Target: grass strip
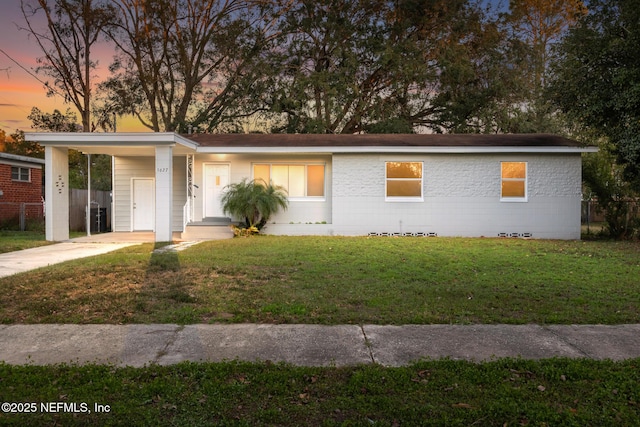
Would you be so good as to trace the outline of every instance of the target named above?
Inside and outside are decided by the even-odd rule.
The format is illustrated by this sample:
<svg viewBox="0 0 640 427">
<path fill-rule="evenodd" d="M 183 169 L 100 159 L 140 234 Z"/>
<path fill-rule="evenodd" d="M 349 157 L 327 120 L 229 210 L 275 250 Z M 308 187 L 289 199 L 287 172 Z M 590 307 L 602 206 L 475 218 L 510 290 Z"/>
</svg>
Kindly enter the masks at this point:
<svg viewBox="0 0 640 427">
<path fill-rule="evenodd" d="M 20 231 L 0 230 L 0 253 L 14 252 L 20 250 L 52 244 L 54 242 L 49 242 L 45 240 L 45 235 L 43 232 L 35 231 Z"/>
<path fill-rule="evenodd" d="M 35 413 L 20 414 L 0 413 L 0 424 L 25 426 L 48 425 L 190 425 L 274 425 L 285 426 L 314 425 L 395 426 L 399 425 L 498 426 L 545 425 L 581 426 L 586 425 L 637 425 L 640 415 L 640 359 L 619 362 L 578 359 L 554 359 L 535 361 L 516 359 L 501 359 L 481 364 L 453 360 L 426 361 L 399 368 L 387 368 L 376 365 L 336 368 L 314 368 L 265 363 L 258 364 L 234 362 L 210 364 L 186 363 L 169 366 L 150 366 L 138 368 L 96 365 L 12 366 L 0 363 L 0 402 L 32 402 L 38 405 Z M 40 404 L 64 402 L 77 412 L 44 412 Z M 96 403 L 102 405 L 103 412 L 95 413 Z M 81 412 L 83 402 L 91 413 Z"/>
</svg>

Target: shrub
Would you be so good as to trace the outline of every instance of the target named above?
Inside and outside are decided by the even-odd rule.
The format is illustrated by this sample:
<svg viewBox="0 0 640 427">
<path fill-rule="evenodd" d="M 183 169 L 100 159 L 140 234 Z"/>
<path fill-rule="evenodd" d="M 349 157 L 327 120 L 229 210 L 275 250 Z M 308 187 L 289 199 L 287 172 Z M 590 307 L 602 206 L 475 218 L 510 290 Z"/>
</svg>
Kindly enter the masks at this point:
<svg viewBox="0 0 640 427">
<path fill-rule="evenodd" d="M 601 144 L 600 151 L 583 157 L 583 178 L 588 188 L 597 198 L 599 207 L 604 211 L 607 232 L 610 237 L 617 239 L 632 239 L 636 234 L 640 225 L 638 217 L 637 204 L 638 194 L 630 183 L 624 179 L 624 167 L 615 163 L 615 157 L 611 152 L 611 148 L 605 144 Z"/>
<path fill-rule="evenodd" d="M 242 228 L 250 229 L 254 228 L 260 231 L 265 225 L 270 217 L 276 213 L 281 209 L 286 210 L 288 206 L 287 192 L 283 187 L 265 183 L 264 181 L 259 181 L 244 179 L 241 182 L 228 185 L 221 200 L 224 213 L 243 220 Z"/>
</svg>

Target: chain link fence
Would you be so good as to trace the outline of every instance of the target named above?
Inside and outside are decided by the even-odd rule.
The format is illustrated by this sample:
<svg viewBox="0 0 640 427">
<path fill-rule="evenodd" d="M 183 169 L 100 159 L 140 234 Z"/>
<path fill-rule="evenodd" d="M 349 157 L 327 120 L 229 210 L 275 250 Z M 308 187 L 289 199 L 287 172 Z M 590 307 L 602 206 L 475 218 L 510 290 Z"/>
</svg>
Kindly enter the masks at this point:
<svg viewBox="0 0 640 427">
<path fill-rule="evenodd" d="M 0 229 L 27 231 L 44 231 L 45 227 L 44 218 L 44 201 L 37 203 L 0 202 Z"/>
</svg>

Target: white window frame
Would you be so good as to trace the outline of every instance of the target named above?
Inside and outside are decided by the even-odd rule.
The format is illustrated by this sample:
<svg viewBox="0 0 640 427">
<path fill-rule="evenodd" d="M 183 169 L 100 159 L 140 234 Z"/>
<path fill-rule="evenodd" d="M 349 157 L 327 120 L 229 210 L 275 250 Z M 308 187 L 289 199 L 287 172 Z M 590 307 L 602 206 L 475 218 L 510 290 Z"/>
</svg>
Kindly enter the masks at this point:
<svg viewBox="0 0 640 427">
<path fill-rule="evenodd" d="M 385 202 L 424 202 L 424 161 L 406 160 L 389 160 L 384 162 L 385 184 L 384 194 L 385 196 Z M 421 178 L 387 178 L 387 163 L 421 163 Z M 388 196 L 387 185 L 389 181 L 408 181 L 406 180 L 420 181 L 420 196 Z"/>
<path fill-rule="evenodd" d="M 304 183 L 303 183 L 305 195 L 292 197 L 288 196 L 288 201 L 326 201 L 326 195 L 327 191 L 326 184 L 326 163 L 318 162 L 307 162 L 303 163 L 293 162 L 253 162 L 251 166 L 251 173 L 252 179 L 255 179 L 254 172 L 254 166 L 259 165 L 265 165 L 269 166 L 269 175 L 272 176 L 272 166 L 304 166 Z M 308 182 L 308 166 L 322 166 L 324 171 L 323 182 L 323 196 L 310 196 L 306 195 L 308 188 L 307 186 Z"/>
<path fill-rule="evenodd" d="M 528 175 L 529 177 L 528 162 L 526 161 L 500 161 L 500 202 L 512 202 L 519 203 L 528 202 Z M 502 165 L 505 163 L 523 163 L 525 167 L 525 178 L 502 178 Z M 502 195 L 502 183 L 506 181 L 515 182 L 524 182 L 524 197 L 506 197 Z"/>
<path fill-rule="evenodd" d="M 31 168 L 20 166 L 11 166 L 11 177 L 12 181 L 17 182 L 21 182 L 30 183 L 31 181 Z M 22 170 L 26 170 L 28 176 L 26 180 L 22 179 Z M 14 180 L 13 173 L 15 167 L 18 171 L 18 178 Z"/>
</svg>

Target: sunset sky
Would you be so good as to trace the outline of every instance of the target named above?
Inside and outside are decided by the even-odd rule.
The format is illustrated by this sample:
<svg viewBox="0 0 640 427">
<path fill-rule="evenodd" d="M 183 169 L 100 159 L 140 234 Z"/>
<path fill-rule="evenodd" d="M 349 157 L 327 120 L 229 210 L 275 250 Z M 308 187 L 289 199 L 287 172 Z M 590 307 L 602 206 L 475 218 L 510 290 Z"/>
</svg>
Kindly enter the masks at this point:
<svg viewBox="0 0 640 427">
<path fill-rule="evenodd" d="M 45 112 L 53 112 L 54 108 L 64 112 L 69 107 L 75 112 L 75 108 L 70 104 L 66 104 L 61 96 L 47 97 L 43 84 L 30 74 L 35 75 L 44 82 L 47 76 L 35 74 L 35 69 L 37 65 L 36 60 L 42 53 L 34 40 L 30 38 L 28 32 L 17 28 L 26 26 L 20 7 L 20 0 L 0 0 L 0 49 L 29 71 L 24 70 L 0 51 L 0 128 L 8 134 L 14 133 L 17 128 L 26 131 L 31 131 L 31 121 L 27 119 L 32 107 L 36 106 Z M 143 131 L 147 129 L 140 126 L 133 117 L 120 119 L 118 123 L 118 131 Z M 97 73 L 105 73 L 111 60 L 112 52 L 108 49 L 99 61 Z"/>
<path fill-rule="evenodd" d="M 66 110 L 62 99 L 47 98 L 43 85 L 12 61 L 0 51 L 0 95 L 0 128 L 8 134 L 12 133 L 17 129 L 30 130 L 30 122 L 26 119 L 34 105 L 45 111 L 51 111 L 55 108 Z M 24 22 L 20 8 L 20 0 L 3 0 L 0 9 L 0 48 L 24 67 L 32 71 L 36 66 L 36 58 L 40 55 L 39 50 L 34 42 L 29 39 L 27 32 L 18 30 L 17 25 L 23 26 Z"/>
<path fill-rule="evenodd" d="M 35 70 L 37 66 L 36 59 L 43 55 L 36 43 L 25 30 L 18 30 L 19 26 L 26 26 L 20 7 L 20 0 L 0 0 L 0 49 L 10 56 L 15 62 L 0 51 L 0 127 L 7 135 L 13 133 L 18 129 L 26 131 L 31 131 L 31 121 L 27 119 L 33 106 L 37 106 L 40 110 L 50 113 L 56 108 L 63 112 L 69 107 L 75 112 L 75 108 L 70 104 L 66 104 L 61 96 L 47 97 L 43 84 L 38 79 L 44 81 L 47 76 L 35 74 Z M 118 131 L 146 131 L 132 116 L 118 119 Z M 97 74 L 106 73 L 108 66 L 111 61 L 112 51 L 110 47 L 104 50 L 99 60 Z M 485 0 L 489 3 L 504 4 L 497 0 Z"/>
</svg>

